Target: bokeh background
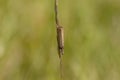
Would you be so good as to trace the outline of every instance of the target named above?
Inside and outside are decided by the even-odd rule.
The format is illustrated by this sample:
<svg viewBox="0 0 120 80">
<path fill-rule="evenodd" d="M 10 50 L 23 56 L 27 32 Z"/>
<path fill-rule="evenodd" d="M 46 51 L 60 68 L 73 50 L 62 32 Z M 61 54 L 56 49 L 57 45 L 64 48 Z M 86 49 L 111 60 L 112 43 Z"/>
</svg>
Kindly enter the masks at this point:
<svg viewBox="0 0 120 80">
<path fill-rule="evenodd" d="M 63 68 L 64 80 L 120 80 L 120 0 L 59 0 L 59 17 L 61 25 L 64 27 L 65 37 L 65 52 L 63 58 Z M 57 52 L 55 21 L 54 20 L 54 0 L 0 0 L 0 80 L 60 80 L 59 60 Z"/>
</svg>

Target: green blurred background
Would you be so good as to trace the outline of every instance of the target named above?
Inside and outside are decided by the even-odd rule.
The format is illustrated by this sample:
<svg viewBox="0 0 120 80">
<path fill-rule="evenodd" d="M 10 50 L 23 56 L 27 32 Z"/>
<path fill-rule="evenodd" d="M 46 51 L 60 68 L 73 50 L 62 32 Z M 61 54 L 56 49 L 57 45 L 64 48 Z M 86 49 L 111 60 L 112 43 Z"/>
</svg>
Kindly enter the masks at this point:
<svg viewBox="0 0 120 80">
<path fill-rule="evenodd" d="M 120 0 L 59 0 L 59 17 L 61 25 L 64 26 L 65 36 L 65 52 L 63 58 L 63 66 L 64 80 L 120 80 Z M 0 0 L 0 80 L 60 80 L 59 60 L 57 50 L 56 33 L 54 17 L 54 0 Z"/>
</svg>

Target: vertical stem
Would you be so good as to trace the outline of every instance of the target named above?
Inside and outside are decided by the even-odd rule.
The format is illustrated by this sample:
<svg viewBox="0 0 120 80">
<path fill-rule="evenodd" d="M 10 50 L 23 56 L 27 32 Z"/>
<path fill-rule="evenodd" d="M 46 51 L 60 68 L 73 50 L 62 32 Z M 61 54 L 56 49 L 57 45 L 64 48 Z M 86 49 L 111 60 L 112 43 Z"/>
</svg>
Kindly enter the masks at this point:
<svg viewBox="0 0 120 80">
<path fill-rule="evenodd" d="M 63 28 L 64 27 L 60 26 L 59 22 L 58 13 L 58 0 L 55 0 L 55 20 L 57 33 L 57 41 L 58 49 L 58 53 L 60 61 L 60 74 L 61 80 L 63 80 L 63 71 L 62 60 L 62 56 L 64 52 L 64 35 Z"/>
<path fill-rule="evenodd" d="M 59 24 L 58 17 L 58 0 L 55 0 L 55 18 L 56 26 L 57 28 Z"/>
<path fill-rule="evenodd" d="M 60 59 L 60 76 L 61 80 L 63 80 L 63 67 L 62 60 L 62 56 Z"/>
</svg>

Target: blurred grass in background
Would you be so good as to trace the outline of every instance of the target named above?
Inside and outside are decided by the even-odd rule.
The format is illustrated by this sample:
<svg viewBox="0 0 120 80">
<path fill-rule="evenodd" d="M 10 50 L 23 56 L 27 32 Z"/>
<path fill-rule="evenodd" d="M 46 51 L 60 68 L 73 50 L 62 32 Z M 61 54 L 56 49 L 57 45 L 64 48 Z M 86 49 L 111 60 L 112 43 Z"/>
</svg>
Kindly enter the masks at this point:
<svg viewBox="0 0 120 80">
<path fill-rule="evenodd" d="M 64 80 L 120 80 L 120 23 L 120 0 L 59 0 L 59 15 L 60 21 L 62 25 L 65 29 L 65 53 L 63 58 L 64 72 Z M 54 0 L 0 0 L 0 80 L 60 80 L 59 73 L 60 75 L 59 66 L 59 61 L 57 53 L 56 40 L 56 32 L 54 18 Z"/>
</svg>

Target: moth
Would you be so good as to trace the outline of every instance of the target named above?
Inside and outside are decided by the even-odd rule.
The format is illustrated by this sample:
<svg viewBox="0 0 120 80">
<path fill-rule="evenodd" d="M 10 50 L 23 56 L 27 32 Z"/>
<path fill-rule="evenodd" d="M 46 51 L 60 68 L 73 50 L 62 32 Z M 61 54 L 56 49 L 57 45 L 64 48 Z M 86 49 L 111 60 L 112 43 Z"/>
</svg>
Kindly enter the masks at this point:
<svg viewBox="0 0 120 80">
<path fill-rule="evenodd" d="M 57 37 L 58 49 L 58 54 L 60 58 L 61 58 L 61 57 L 64 53 L 64 30 L 62 26 L 58 26 L 57 29 Z"/>
</svg>

